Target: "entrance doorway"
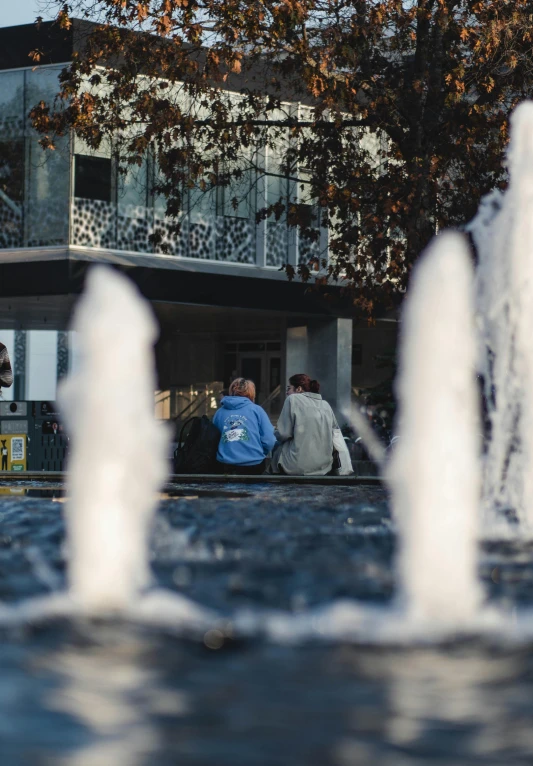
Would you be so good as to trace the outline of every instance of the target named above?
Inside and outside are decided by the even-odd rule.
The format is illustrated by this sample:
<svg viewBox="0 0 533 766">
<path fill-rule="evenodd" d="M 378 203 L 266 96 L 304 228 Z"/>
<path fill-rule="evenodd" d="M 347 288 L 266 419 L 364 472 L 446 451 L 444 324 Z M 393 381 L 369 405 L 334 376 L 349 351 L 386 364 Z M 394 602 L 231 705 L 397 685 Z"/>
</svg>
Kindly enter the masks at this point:
<svg viewBox="0 0 533 766">
<path fill-rule="evenodd" d="M 261 404 L 272 399 L 281 383 L 281 343 L 274 341 L 245 341 L 245 342 L 226 343 L 224 367 L 224 383 L 226 387 L 236 377 L 242 377 L 252 380 L 256 386 L 256 403 Z"/>
</svg>

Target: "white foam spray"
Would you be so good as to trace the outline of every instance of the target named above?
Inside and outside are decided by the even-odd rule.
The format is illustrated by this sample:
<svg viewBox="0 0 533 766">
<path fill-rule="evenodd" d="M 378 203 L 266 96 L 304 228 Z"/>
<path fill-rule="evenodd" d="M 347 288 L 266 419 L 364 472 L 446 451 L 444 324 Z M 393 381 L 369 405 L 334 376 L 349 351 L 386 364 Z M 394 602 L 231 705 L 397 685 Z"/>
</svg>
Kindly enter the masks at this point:
<svg viewBox="0 0 533 766">
<path fill-rule="evenodd" d="M 103 267 L 96 267 L 90 271 L 85 292 L 77 307 L 73 328 L 78 333 L 81 355 L 79 367 L 61 388 L 59 398 L 71 440 L 67 489 L 68 576 L 71 596 L 80 608 L 93 612 L 127 609 L 132 606 L 141 589 L 149 584 L 148 540 L 149 524 L 158 499 L 157 492 L 166 477 L 168 435 L 154 417 L 153 394 L 156 389 L 152 347 L 157 335 L 157 326 L 148 303 L 141 298 L 131 282 L 116 272 Z"/>
<path fill-rule="evenodd" d="M 509 155 L 510 185 L 504 196 L 498 198 L 495 193 L 485 200 L 478 214 L 469 227 L 478 248 L 479 264 L 476 283 L 478 318 L 481 337 L 481 368 L 485 377 L 486 396 L 491 426 L 491 436 L 485 461 L 483 503 L 489 522 L 493 521 L 498 509 L 511 508 L 516 512 L 521 523 L 520 531 L 530 533 L 533 526 L 533 210 L 533 102 L 523 102 L 511 116 L 511 139 Z M 494 211 L 499 207 L 499 212 L 489 216 L 490 208 Z"/>
<path fill-rule="evenodd" d="M 399 403 L 398 424 L 399 441 L 391 460 L 388 476 L 393 496 L 393 510 L 399 533 L 398 577 L 399 581 L 399 603 L 413 620 L 456 624 L 471 620 L 479 607 L 480 593 L 477 577 L 477 542 L 480 484 L 478 395 L 475 374 L 476 348 L 473 314 L 473 278 L 468 249 L 462 235 L 449 232 L 437 237 L 416 266 L 404 308 L 399 372 L 396 385 Z"/>
</svg>

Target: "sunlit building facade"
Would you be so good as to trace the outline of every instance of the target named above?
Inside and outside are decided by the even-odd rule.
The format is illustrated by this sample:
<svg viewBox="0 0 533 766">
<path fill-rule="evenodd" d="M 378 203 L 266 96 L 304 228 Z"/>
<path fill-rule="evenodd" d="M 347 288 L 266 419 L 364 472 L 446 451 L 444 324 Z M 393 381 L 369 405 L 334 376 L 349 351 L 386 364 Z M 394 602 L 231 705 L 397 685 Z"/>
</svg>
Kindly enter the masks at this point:
<svg viewBox="0 0 533 766">
<path fill-rule="evenodd" d="M 265 151 L 260 172 L 246 175 L 240 183 L 238 207 L 229 201 L 235 195 L 226 189 L 187 192 L 179 220 L 179 233 L 166 214 L 165 200 L 153 194 L 154 164 L 148 154 L 141 166 L 120 174 L 113 147 L 108 143 L 95 152 L 73 135 L 59 139 L 55 151 L 42 151 L 27 114 L 38 101 L 53 102 L 58 89 L 58 75 L 72 54 L 75 32 L 60 34 L 45 24 L 38 33 L 33 26 L 0 29 L 0 109 L 0 324 L 15 366 L 15 387 L 6 397 L 50 399 L 55 395 L 55 384 L 76 362 L 75 338 L 68 332 L 69 320 L 88 267 L 101 262 L 126 271 L 153 305 L 162 329 L 157 354 L 162 416 L 176 417 L 202 407 L 208 412 L 215 392 L 237 374 L 255 378 L 260 400 L 275 418 L 284 397 L 284 379 L 292 373 L 307 371 L 324 382 L 324 393 L 339 412 L 349 407 L 352 385 L 372 385 L 381 375 L 371 360 L 376 351 L 394 345 L 395 325 L 384 324 L 372 332 L 364 327 L 354 327 L 348 306 L 334 309 L 300 284 L 289 284 L 281 268 L 284 264 L 317 263 L 327 257 L 328 234 L 306 189 L 304 169 L 298 183 L 281 175 L 276 153 Z M 256 223 L 256 212 L 283 194 L 309 205 L 319 235 L 310 242 L 282 218 Z M 40 67 L 32 66 L 27 53 L 40 45 L 47 52 Z M 305 111 L 309 107 L 287 103 L 286 109 Z"/>
</svg>

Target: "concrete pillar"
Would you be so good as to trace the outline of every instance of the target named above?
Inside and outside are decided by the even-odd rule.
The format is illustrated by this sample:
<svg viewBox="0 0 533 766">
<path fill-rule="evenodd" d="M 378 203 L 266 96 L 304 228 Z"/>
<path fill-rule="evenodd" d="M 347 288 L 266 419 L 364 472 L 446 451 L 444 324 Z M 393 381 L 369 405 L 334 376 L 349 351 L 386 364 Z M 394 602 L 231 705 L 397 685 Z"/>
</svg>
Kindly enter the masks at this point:
<svg viewBox="0 0 533 766">
<path fill-rule="evenodd" d="M 351 392 L 352 319 L 330 318 L 309 320 L 307 326 L 287 327 L 284 361 L 285 373 L 284 384 L 294 374 L 305 373 L 320 382 L 322 394 L 334 410 L 340 425 L 344 424 L 350 408 Z"/>
<path fill-rule="evenodd" d="M 289 377 L 295 374 L 306 373 L 308 365 L 308 330 L 307 326 L 298 326 L 296 327 L 288 327 L 286 337 L 286 375 L 285 386 Z"/>
<path fill-rule="evenodd" d="M 300 373 L 306 370 L 308 357 L 307 352 L 308 347 L 307 328 L 304 324 L 297 326 L 287 326 L 281 344 L 281 377 L 280 390 L 281 404 L 283 405 L 286 395 L 286 387 L 288 379 L 292 375 Z"/>
<path fill-rule="evenodd" d="M 27 332 L 26 359 L 26 389 L 25 398 L 29 400 L 42 400 L 55 401 L 57 384 L 57 331 L 32 330 Z"/>
<path fill-rule="evenodd" d="M 308 374 L 319 381 L 321 386 L 321 392 L 326 400 L 330 403 L 335 412 L 340 425 L 344 424 L 349 414 L 351 395 L 352 319 L 335 318 L 326 320 L 310 320 L 308 327 Z"/>
</svg>

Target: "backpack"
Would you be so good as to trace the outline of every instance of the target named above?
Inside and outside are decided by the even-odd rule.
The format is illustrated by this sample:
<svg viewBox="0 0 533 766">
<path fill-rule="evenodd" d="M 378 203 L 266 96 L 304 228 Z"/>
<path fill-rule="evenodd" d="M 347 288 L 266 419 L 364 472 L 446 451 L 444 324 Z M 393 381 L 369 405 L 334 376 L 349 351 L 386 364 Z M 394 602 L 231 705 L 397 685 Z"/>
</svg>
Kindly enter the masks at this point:
<svg viewBox="0 0 533 766">
<path fill-rule="evenodd" d="M 207 474 L 215 472 L 216 466 L 216 457 L 221 434 L 217 427 L 206 416 L 200 417 L 194 416 L 184 423 L 181 429 L 177 448 L 174 453 L 174 474 Z M 184 439 L 184 430 L 189 426 L 188 431 Z"/>
</svg>

